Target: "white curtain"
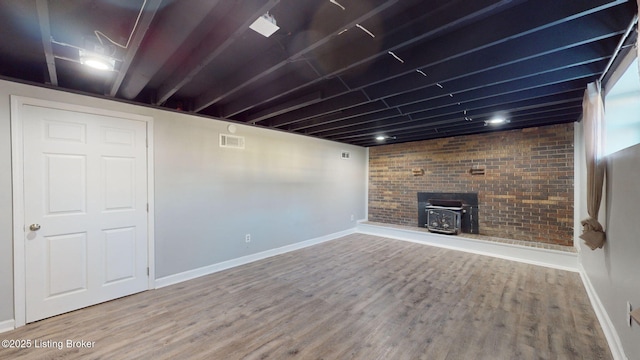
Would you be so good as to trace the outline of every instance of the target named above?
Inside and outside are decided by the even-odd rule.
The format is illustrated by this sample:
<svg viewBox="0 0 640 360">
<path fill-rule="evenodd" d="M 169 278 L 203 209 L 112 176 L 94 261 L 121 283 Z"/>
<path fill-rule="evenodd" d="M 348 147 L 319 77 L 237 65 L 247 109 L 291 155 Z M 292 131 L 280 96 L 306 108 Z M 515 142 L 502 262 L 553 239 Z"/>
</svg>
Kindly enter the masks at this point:
<svg viewBox="0 0 640 360">
<path fill-rule="evenodd" d="M 602 97 L 602 89 L 599 81 L 587 85 L 583 100 L 583 113 L 584 137 L 587 171 L 587 208 L 589 217 L 582 221 L 583 228 L 583 232 L 580 238 L 593 250 L 603 247 L 606 237 L 605 233 L 602 226 L 598 221 L 598 215 L 602 196 L 606 165 L 606 161 L 603 155 L 604 145 L 604 107 Z"/>
</svg>

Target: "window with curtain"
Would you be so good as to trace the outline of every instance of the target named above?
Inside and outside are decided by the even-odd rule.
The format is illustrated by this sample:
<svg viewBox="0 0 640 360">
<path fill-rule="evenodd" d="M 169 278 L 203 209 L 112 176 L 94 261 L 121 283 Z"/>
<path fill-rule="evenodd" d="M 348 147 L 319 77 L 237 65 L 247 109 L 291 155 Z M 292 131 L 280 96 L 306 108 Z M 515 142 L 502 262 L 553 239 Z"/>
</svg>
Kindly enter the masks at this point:
<svg viewBox="0 0 640 360">
<path fill-rule="evenodd" d="M 623 75 L 619 79 L 610 89 L 607 94 L 605 100 L 605 156 L 640 143 L 640 76 L 638 66 L 638 59 L 636 58 L 624 71 Z"/>
</svg>

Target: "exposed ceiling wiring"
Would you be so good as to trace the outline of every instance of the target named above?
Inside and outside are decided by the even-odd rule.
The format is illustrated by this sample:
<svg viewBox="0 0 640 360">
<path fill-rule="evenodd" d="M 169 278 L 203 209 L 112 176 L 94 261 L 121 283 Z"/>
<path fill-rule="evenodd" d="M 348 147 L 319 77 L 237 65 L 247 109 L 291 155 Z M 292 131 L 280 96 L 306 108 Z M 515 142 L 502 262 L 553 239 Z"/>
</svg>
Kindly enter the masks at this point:
<svg viewBox="0 0 640 360">
<path fill-rule="evenodd" d="M 106 39 L 108 41 L 112 44 L 121 48 L 127 49 L 130 44 L 132 38 L 135 31 L 137 27 L 145 6 L 148 0 L 143 0 L 143 2 L 135 22 L 128 39 L 125 45 L 120 44 L 110 38 L 99 30 L 93 30 L 96 36 L 101 44 L 104 45 L 102 38 Z"/>
<path fill-rule="evenodd" d="M 346 10 L 344 6 L 340 4 L 335 0 L 330 0 L 330 4 L 331 3 L 339 7 L 343 10 Z"/>
<path fill-rule="evenodd" d="M 392 51 L 388 51 L 388 54 L 392 56 L 397 60 L 402 63 L 404 63 L 404 60 L 403 60 L 393 52 Z"/>
<path fill-rule="evenodd" d="M 375 35 L 371 32 L 368 30 L 363 26 L 359 24 L 356 24 L 356 28 L 357 27 L 369 35 L 373 38 L 375 38 Z"/>
</svg>

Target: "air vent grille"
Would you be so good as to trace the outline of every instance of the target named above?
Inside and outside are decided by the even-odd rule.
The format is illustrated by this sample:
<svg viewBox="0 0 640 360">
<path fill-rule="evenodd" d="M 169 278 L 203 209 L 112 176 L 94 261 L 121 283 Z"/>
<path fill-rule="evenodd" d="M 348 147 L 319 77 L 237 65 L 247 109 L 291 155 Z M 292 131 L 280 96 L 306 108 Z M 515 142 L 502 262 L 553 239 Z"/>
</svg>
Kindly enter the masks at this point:
<svg viewBox="0 0 640 360">
<path fill-rule="evenodd" d="M 231 135 L 225 134 L 220 134 L 220 147 L 226 148 L 243 149 L 245 148 L 245 141 L 244 137 L 240 136 Z"/>
</svg>

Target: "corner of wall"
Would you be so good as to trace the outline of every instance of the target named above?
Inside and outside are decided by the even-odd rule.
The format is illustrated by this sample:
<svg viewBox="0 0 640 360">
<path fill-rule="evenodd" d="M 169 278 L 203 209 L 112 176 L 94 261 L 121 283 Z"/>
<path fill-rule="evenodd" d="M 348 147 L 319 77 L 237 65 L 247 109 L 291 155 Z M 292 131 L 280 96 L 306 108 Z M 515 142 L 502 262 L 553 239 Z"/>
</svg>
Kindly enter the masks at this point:
<svg viewBox="0 0 640 360">
<path fill-rule="evenodd" d="M 365 202 L 364 207 L 365 211 L 365 215 L 363 220 L 368 220 L 369 218 L 369 182 L 370 160 L 370 149 L 368 146 L 365 150 L 366 159 L 365 172 Z"/>
<path fill-rule="evenodd" d="M 581 212 L 583 201 L 583 194 L 585 193 L 583 190 L 583 183 L 582 179 L 584 174 L 583 169 L 584 165 L 582 159 L 584 159 L 583 132 L 582 122 L 575 122 L 574 125 L 574 236 L 574 246 L 578 253 L 578 262 L 581 263 L 580 250 L 581 252 L 579 233 L 580 235 L 581 223 Z"/>
<path fill-rule="evenodd" d="M 580 261 L 580 256 L 579 254 L 578 270 L 593 309 L 599 322 L 610 348 L 612 355 L 615 360 L 627 360 L 620 338 L 611 320 L 605 307 L 586 273 L 582 263 Z"/>
<path fill-rule="evenodd" d="M 575 123 L 575 156 L 576 162 L 574 177 L 575 181 L 574 228 L 574 243 L 578 253 L 578 269 L 584 286 L 607 341 L 614 359 L 626 360 L 628 355 L 630 359 L 638 360 L 638 328 L 627 328 L 623 310 L 626 300 L 638 303 L 637 285 L 630 273 L 637 273 L 638 268 L 635 256 L 639 247 L 635 236 L 634 217 L 625 215 L 633 213 L 637 203 L 637 193 L 633 191 L 637 186 L 635 180 L 639 174 L 637 164 L 640 164 L 640 147 L 609 157 L 606 192 L 607 199 L 603 197 L 601 218 L 607 218 L 607 243 L 604 248 L 591 251 L 579 237 L 582 227 L 580 221 L 587 216 L 586 195 L 586 163 L 584 155 L 583 128 L 582 123 Z"/>
</svg>

